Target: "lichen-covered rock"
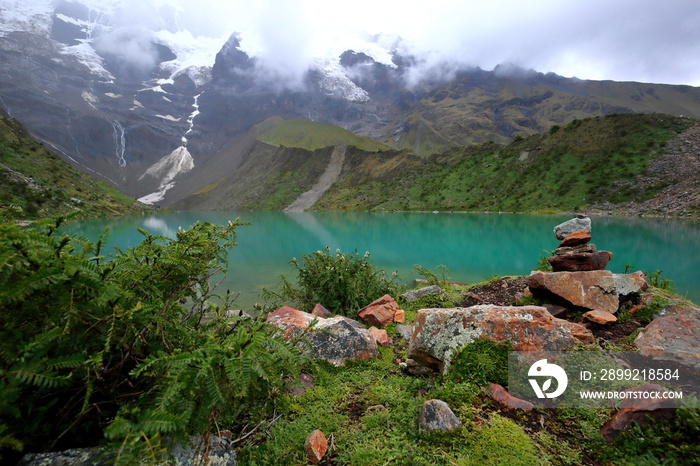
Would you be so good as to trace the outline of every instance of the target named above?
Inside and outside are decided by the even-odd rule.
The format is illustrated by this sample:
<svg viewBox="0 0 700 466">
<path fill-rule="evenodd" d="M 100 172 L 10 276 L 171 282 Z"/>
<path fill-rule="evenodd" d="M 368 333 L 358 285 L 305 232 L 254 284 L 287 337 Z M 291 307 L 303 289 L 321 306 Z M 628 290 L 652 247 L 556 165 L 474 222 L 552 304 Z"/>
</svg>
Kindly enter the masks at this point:
<svg viewBox="0 0 700 466">
<path fill-rule="evenodd" d="M 367 330 L 354 327 L 341 315 L 330 319 L 320 319 L 316 326 L 304 336 L 311 345 L 310 352 L 311 356 L 325 360 L 336 366 L 344 366 L 347 360 L 367 360 L 376 356 L 377 350 L 377 344 L 375 339 Z"/>
<path fill-rule="evenodd" d="M 371 333 L 358 322 L 343 316 L 337 316 L 325 319 L 312 314 L 299 311 L 288 306 L 284 306 L 268 314 L 267 322 L 281 329 L 284 337 L 288 340 L 295 336 L 304 333 L 304 338 L 309 344 L 308 352 L 311 356 L 326 360 L 335 366 L 343 366 L 347 360 L 366 360 L 376 356 L 377 341 Z"/>
<path fill-rule="evenodd" d="M 552 294 L 562 299 L 571 305 L 591 310 L 604 310 L 614 314 L 619 309 L 619 300 L 615 284 L 614 274 L 608 271 L 562 272 L 549 273 L 535 271 L 528 277 L 527 284 L 531 291 L 535 294 L 541 293 Z"/>
<path fill-rule="evenodd" d="M 444 432 L 458 428 L 462 426 L 462 424 L 448 405 L 443 401 L 434 399 L 425 402 L 422 406 L 419 412 L 419 424 L 421 428 L 427 431 L 440 431 Z"/>
<path fill-rule="evenodd" d="M 636 272 L 632 274 L 614 274 L 616 292 L 620 298 L 625 298 L 633 295 L 637 295 L 649 287 L 646 281 L 646 276 L 641 272 Z"/>
<path fill-rule="evenodd" d="M 697 338 L 700 333 L 700 313 L 691 311 L 667 315 L 654 319 L 638 336 L 635 341 L 635 345 L 643 356 L 649 356 L 657 359 L 674 361 L 700 370 L 700 343 Z"/>
<path fill-rule="evenodd" d="M 317 316 L 301 311 L 295 309 L 289 306 L 282 306 L 282 307 L 268 314 L 266 318 L 267 322 L 283 330 L 283 337 L 288 340 L 291 339 L 293 335 L 307 329 L 312 322 L 318 318 Z"/>
<path fill-rule="evenodd" d="M 583 244 L 575 246 L 565 246 L 556 248 L 554 252 L 555 255 L 561 255 L 577 253 L 591 253 L 597 250 L 595 244 L 590 243 L 586 244 Z"/>
<path fill-rule="evenodd" d="M 433 294 L 445 295 L 446 293 L 437 285 L 433 285 L 425 287 L 418 289 L 408 291 L 400 296 L 405 299 L 406 302 L 410 302 L 420 298 L 428 295 Z"/>
<path fill-rule="evenodd" d="M 583 336 L 590 335 L 591 342 L 593 337 L 583 326 L 554 318 L 544 307 L 534 306 L 507 306 L 479 305 L 466 308 L 440 309 L 425 309 L 418 311 L 414 323 L 414 331 L 408 348 L 409 369 L 421 366 L 438 372 L 446 373 L 450 365 L 463 346 L 479 339 L 487 339 L 499 345 L 509 341 L 514 351 L 561 351 L 571 348 L 580 341 L 575 335 Z"/>
<path fill-rule="evenodd" d="M 583 231 L 591 231 L 591 219 L 588 217 L 582 217 L 580 218 L 575 218 L 568 221 L 562 223 L 554 227 L 553 231 L 556 239 L 560 240 L 564 240 L 566 236 Z"/>
<path fill-rule="evenodd" d="M 640 396 L 636 398 L 632 397 L 625 398 L 621 403 L 619 411 L 614 414 L 611 419 L 606 422 L 601 429 L 601 435 L 608 441 L 612 441 L 634 423 L 642 426 L 656 421 L 672 419 L 675 415 L 675 411 L 678 406 L 675 400 L 658 397 L 648 397 Z M 659 385 L 653 384 L 647 384 L 642 386 L 636 387 L 626 390 L 626 392 L 643 392 L 650 393 L 654 392 L 659 393 L 665 392 L 664 388 Z"/>
<path fill-rule="evenodd" d="M 371 325 L 379 327 L 384 327 L 393 322 L 400 323 L 404 321 L 404 312 L 399 307 L 395 300 L 390 295 L 385 295 L 374 301 L 359 311 L 357 315 L 359 319 Z"/>
</svg>

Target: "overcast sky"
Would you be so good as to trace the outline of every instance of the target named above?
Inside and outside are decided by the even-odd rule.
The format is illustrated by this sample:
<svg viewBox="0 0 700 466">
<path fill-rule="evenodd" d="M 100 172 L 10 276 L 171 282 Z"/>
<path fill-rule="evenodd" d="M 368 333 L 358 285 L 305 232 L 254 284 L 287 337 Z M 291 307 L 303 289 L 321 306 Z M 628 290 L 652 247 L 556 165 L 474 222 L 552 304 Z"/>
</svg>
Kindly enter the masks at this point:
<svg viewBox="0 0 700 466">
<path fill-rule="evenodd" d="M 81 0 L 96 6 L 116 3 L 124 5 L 121 22 L 131 27 L 138 24 L 152 30 L 162 27 L 164 10 L 195 35 L 222 38 L 235 31 L 241 34 L 243 49 L 270 66 L 298 76 L 305 71 L 313 57 L 338 54 L 348 48 L 357 50 L 367 47 L 368 35 L 381 35 L 374 54 L 381 57 L 381 46 L 389 50 L 401 38 L 401 48 L 422 58 L 428 71 L 439 62 L 480 67 L 489 71 L 499 64 L 513 64 L 543 72 L 551 71 L 564 76 L 584 79 L 653 82 L 700 86 L 700 0 L 356 0 L 352 1 L 318 0 Z M 18 0 L 0 0 L 0 7 L 5 3 L 17 3 Z"/>
<path fill-rule="evenodd" d="M 383 34 L 383 41 L 389 45 L 396 36 L 404 39 L 403 46 L 430 60 L 443 60 L 490 69 L 501 63 L 509 63 L 543 72 L 552 71 L 567 77 L 700 85 L 700 0 L 694 0 L 423 0 L 363 0 L 347 1 L 311 0 L 275 0 L 261 1 L 202 0 L 194 2 L 205 10 L 219 11 L 215 17 L 206 16 L 211 27 L 233 28 L 241 32 L 244 48 L 257 55 L 286 67 L 304 67 L 311 57 L 358 47 L 363 34 Z"/>
</svg>

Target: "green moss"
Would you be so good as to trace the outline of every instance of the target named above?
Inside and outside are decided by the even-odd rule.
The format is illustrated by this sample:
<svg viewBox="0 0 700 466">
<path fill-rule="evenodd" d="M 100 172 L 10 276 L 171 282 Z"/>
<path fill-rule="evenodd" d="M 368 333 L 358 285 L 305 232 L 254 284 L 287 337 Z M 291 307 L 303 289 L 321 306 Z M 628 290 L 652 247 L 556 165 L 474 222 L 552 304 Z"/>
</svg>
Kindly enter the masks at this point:
<svg viewBox="0 0 700 466">
<path fill-rule="evenodd" d="M 527 465 L 548 464 L 549 462 L 543 459 L 534 442 L 528 436 L 523 429 L 512 421 L 494 413 L 487 422 L 478 428 L 474 435 L 473 447 L 467 460 L 459 463 L 465 465 Z"/>
</svg>

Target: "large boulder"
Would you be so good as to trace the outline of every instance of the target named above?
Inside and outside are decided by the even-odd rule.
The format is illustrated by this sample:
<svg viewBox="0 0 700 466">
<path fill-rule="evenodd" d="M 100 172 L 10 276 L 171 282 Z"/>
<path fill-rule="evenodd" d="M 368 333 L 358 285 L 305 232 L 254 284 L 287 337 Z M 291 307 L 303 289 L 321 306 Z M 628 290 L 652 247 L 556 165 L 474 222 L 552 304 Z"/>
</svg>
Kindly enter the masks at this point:
<svg viewBox="0 0 700 466">
<path fill-rule="evenodd" d="M 662 360 L 671 360 L 700 370 L 700 343 L 697 338 L 700 333 L 700 313 L 691 311 L 667 315 L 654 319 L 638 336 L 635 341 L 635 345 L 643 356 L 647 356 Z"/>
<path fill-rule="evenodd" d="M 379 327 L 384 327 L 393 322 L 400 323 L 404 321 L 404 311 L 400 309 L 395 300 L 390 295 L 385 295 L 371 303 L 359 311 L 357 315 L 359 319 L 371 325 Z"/>
<path fill-rule="evenodd" d="M 337 316 L 326 319 L 294 309 L 288 306 L 284 306 L 268 314 L 267 322 L 281 329 L 283 336 L 289 340 L 295 336 L 303 334 L 303 338 L 309 343 L 308 351 L 311 356 L 325 360 L 336 366 L 343 366 L 349 360 L 366 360 L 376 356 L 377 348 L 377 343 L 374 337 L 360 323 L 343 316 Z"/>
<path fill-rule="evenodd" d="M 340 316 L 332 318 L 320 320 L 312 330 L 305 335 L 311 346 L 310 351 L 311 356 L 325 360 L 336 366 L 344 366 L 347 360 L 369 360 L 377 355 L 377 342 L 368 330 L 357 328 L 348 323 L 347 319 Z"/>
<path fill-rule="evenodd" d="M 589 271 L 604 270 L 613 254 L 608 251 L 596 251 L 594 252 L 583 252 L 558 255 L 547 258 L 551 265 L 554 272 L 565 271 Z"/>
<path fill-rule="evenodd" d="M 591 231 L 591 219 L 588 217 L 578 217 L 562 223 L 554 227 L 553 231 L 556 239 L 563 240 L 568 236 L 572 234 L 584 231 Z"/>
<path fill-rule="evenodd" d="M 615 285 L 614 274 L 608 271 L 555 272 L 550 273 L 534 271 L 528 278 L 527 285 L 534 294 L 548 294 L 553 295 L 573 306 L 591 310 L 603 310 L 615 314 L 619 307 L 619 300 Z"/>
<path fill-rule="evenodd" d="M 266 318 L 267 322 L 279 328 L 283 331 L 283 337 L 289 341 L 294 335 L 306 330 L 313 321 L 319 319 L 315 315 L 304 312 L 285 305 L 269 313 Z"/>
<path fill-rule="evenodd" d="M 423 368 L 446 373 L 450 365 L 463 346 L 467 345 L 479 339 L 486 339 L 498 344 L 510 343 L 514 351 L 561 351 L 569 349 L 581 341 L 593 342 L 593 335 L 581 325 L 554 318 L 544 307 L 534 306 L 507 306 L 479 305 L 466 308 L 440 309 L 425 309 L 418 311 L 414 323 L 414 331 L 409 345 L 407 362 L 410 370 L 417 373 Z"/>
</svg>

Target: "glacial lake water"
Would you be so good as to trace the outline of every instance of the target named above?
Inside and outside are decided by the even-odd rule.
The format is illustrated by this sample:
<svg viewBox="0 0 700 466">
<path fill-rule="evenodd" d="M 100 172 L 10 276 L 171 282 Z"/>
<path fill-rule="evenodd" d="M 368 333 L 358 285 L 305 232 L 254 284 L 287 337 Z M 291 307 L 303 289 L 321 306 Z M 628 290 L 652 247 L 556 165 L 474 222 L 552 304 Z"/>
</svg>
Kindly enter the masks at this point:
<svg viewBox="0 0 700 466">
<path fill-rule="evenodd" d="M 431 213 L 295 213 L 273 212 L 187 212 L 91 220 L 72 223 L 64 229 L 69 233 L 80 233 L 94 240 L 105 231 L 109 231 L 108 252 L 113 245 L 123 249 L 139 243 L 144 238 L 135 228 L 143 228 L 154 234 L 173 236 L 180 226 L 185 229 L 199 220 L 220 224 L 238 218 L 252 224 L 237 228 L 237 246 L 231 249 L 229 271 L 221 287 L 240 294 L 236 307 L 248 309 L 261 300 L 258 293 L 264 288 L 276 288 L 281 273 L 295 279 L 289 260 L 329 246 L 334 251 L 369 253 L 373 264 L 389 273 L 396 271 L 404 283 L 421 277 L 412 271 L 415 263 L 434 271 L 439 264 L 446 266 L 453 281 L 468 283 L 483 281 L 486 276 L 527 275 L 541 257 L 558 245 L 551 228 L 571 217 L 558 215 Z M 677 293 L 700 304 L 700 222 L 694 221 L 617 217 L 592 217 L 592 242 L 599 249 L 612 251 L 614 255 L 607 269 L 620 274 L 627 264 L 646 272 L 662 271 L 662 277 L 670 279 Z"/>
</svg>

